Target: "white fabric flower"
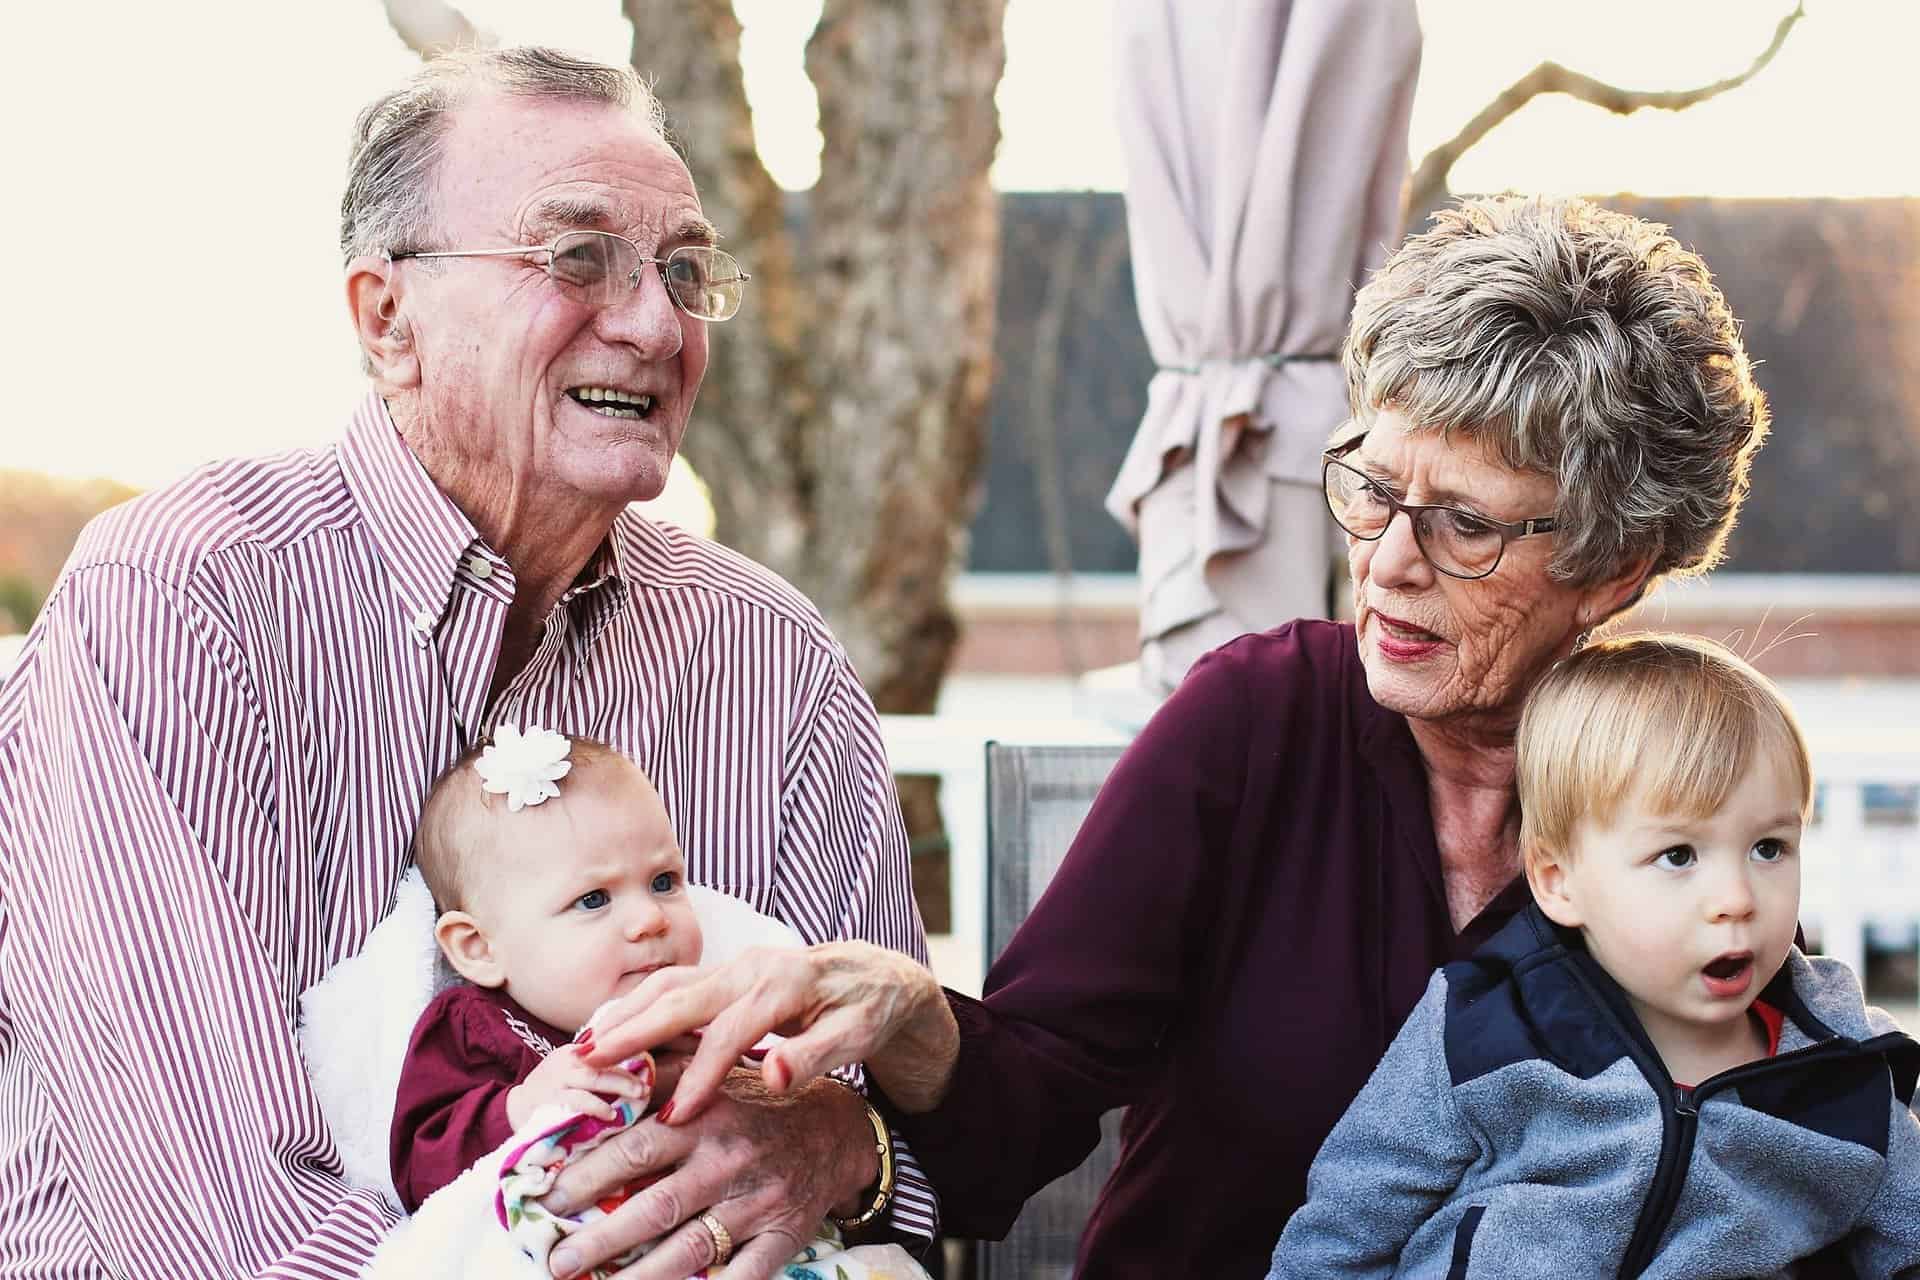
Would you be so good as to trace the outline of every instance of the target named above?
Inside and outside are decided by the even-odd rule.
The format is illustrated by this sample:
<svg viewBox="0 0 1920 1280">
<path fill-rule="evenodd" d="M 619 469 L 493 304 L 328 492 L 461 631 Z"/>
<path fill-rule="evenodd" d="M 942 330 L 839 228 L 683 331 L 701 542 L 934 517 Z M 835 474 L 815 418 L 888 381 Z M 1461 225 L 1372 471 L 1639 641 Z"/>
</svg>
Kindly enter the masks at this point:
<svg viewBox="0 0 1920 1280">
<path fill-rule="evenodd" d="M 570 740 L 558 733 L 532 725 L 523 733 L 513 724 L 503 723 L 497 727 L 491 744 L 485 748 L 475 764 L 485 792 L 506 795 L 510 813 L 560 795 L 557 781 L 570 771 Z"/>
</svg>

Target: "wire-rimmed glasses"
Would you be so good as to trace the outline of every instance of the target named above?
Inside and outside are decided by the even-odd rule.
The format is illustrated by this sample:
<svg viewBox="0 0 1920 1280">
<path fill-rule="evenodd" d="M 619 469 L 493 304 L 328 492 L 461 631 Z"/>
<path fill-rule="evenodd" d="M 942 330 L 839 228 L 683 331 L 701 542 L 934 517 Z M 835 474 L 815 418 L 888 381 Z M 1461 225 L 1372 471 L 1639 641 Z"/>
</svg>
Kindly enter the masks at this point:
<svg viewBox="0 0 1920 1280">
<path fill-rule="evenodd" d="M 585 230 L 562 233 L 551 245 L 477 250 L 391 252 L 388 260 L 545 255 L 547 275 L 577 298 L 598 309 L 621 303 L 639 285 L 644 267 L 655 265 L 670 296 L 682 311 L 704 321 L 724 321 L 737 313 L 748 277 L 731 254 L 707 245 L 688 245 L 675 248 L 663 258 L 648 257 L 633 241 L 608 232 Z"/>
<path fill-rule="evenodd" d="M 1394 517 L 1405 510 L 1422 554 L 1437 571 L 1462 580 L 1485 578 L 1496 570 L 1508 542 L 1516 538 L 1554 531 L 1558 522 L 1551 516 L 1504 523 L 1454 506 L 1409 504 L 1400 500 L 1379 481 L 1339 460 L 1363 441 L 1364 435 L 1323 453 L 1323 482 L 1327 506 L 1337 524 L 1353 538 L 1371 542 L 1382 538 Z"/>
</svg>

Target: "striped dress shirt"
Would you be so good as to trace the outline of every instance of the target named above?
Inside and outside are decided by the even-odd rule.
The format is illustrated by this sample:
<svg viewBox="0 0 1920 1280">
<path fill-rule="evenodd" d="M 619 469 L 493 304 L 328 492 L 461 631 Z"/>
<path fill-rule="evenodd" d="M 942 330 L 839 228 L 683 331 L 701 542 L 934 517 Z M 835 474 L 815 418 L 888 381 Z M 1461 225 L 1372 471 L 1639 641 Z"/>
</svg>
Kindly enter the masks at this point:
<svg viewBox="0 0 1920 1280">
<path fill-rule="evenodd" d="M 528 666 L 488 705 L 486 700 L 514 581 L 511 569 L 427 476 L 371 394 L 336 447 L 218 464 L 97 518 L 85 532 L 0 694 L 0 1277 L 355 1276 L 394 1218 L 377 1196 L 349 1189 L 295 1046 L 298 996 L 358 947 L 389 906 L 430 781 L 469 743 L 504 721 L 600 737 L 647 771 L 673 819 L 693 880 L 739 896 L 814 941 L 860 937 L 925 958 L 904 835 L 875 714 L 847 659 L 810 603 L 763 567 L 678 529 L 623 513 L 594 562 L 551 611 Z M 893 1211 L 896 1228 L 931 1235 L 934 1198 L 908 1156 Z"/>
</svg>

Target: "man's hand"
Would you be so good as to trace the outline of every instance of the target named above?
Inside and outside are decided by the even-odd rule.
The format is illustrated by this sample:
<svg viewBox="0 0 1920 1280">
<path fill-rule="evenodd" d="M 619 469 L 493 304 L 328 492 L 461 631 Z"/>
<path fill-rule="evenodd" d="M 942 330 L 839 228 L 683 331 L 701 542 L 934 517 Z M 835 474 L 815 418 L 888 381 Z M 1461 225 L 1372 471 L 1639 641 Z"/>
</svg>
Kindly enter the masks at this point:
<svg viewBox="0 0 1920 1280">
<path fill-rule="evenodd" d="M 552 1051 L 523 1081 L 508 1092 L 506 1099 L 507 1118 L 517 1132 L 541 1105 L 552 1104 L 610 1121 L 616 1120 L 615 1108 L 603 1099 L 602 1094 L 633 1099 L 643 1109 L 653 1088 L 653 1071 L 650 1062 L 637 1074 L 617 1065 L 593 1066 L 585 1060 L 585 1045 L 569 1044 Z"/>
<path fill-rule="evenodd" d="M 568 1165 L 542 1203 L 556 1213 L 573 1213 L 613 1189 L 658 1177 L 609 1215 L 568 1236 L 548 1259 L 555 1277 L 577 1276 L 643 1242 L 660 1242 L 645 1257 L 618 1273 L 619 1280 L 683 1280 L 715 1262 L 714 1235 L 697 1219 L 704 1211 L 719 1219 L 734 1247 L 725 1280 L 767 1280 L 810 1239 L 831 1206 L 851 1207 L 879 1174 L 871 1127 L 858 1094 L 834 1081 L 818 1081 L 787 1097 L 768 1094 L 756 1073 L 735 1069 L 698 1119 L 670 1127 L 650 1118 L 614 1136 Z"/>
</svg>

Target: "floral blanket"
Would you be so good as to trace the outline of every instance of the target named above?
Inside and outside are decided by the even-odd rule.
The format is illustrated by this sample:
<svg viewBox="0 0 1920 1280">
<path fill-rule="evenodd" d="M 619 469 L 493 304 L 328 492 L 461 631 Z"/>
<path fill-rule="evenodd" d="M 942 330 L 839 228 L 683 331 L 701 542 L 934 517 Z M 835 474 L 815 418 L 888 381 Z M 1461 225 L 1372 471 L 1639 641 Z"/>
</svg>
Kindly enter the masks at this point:
<svg viewBox="0 0 1920 1280">
<path fill-rule="evenodd" d="M 646 1099 L 615 1101 L 615 1121 L 578 1113 L 543 1123 L 539 1115 L 527 1127 L 525 1139 L 517 1135 L 503 1150 L 495 1206 L 497 1220 L 530 1259 L 544 1266 L 549 1253 L 567 1234 L 616 1210 L 632 1191 L 614 1195 L 572 1217 L 555 1216 L 538 1201 L 551 1187 L 567 1161 L 637 1121 L 646 1109 Z M 781 1276 L 797 1280 L 922 1280 L 926 1274 L 899 1246 L 845 1248 L 832 1223 L 823 1223 L 816 1238 L 782 1268 Z M 647 1251 L 641 1247 L 589 1273 L 591 1280 L 605 1280 Z M 652 1061 L 644 1055 L 622 1064 L 646 1081 L 652 1077 Z M 704 1277 L 718 1277 L 725 1268 L 713 1265 L 700 1273 Z"/>
</svg>

